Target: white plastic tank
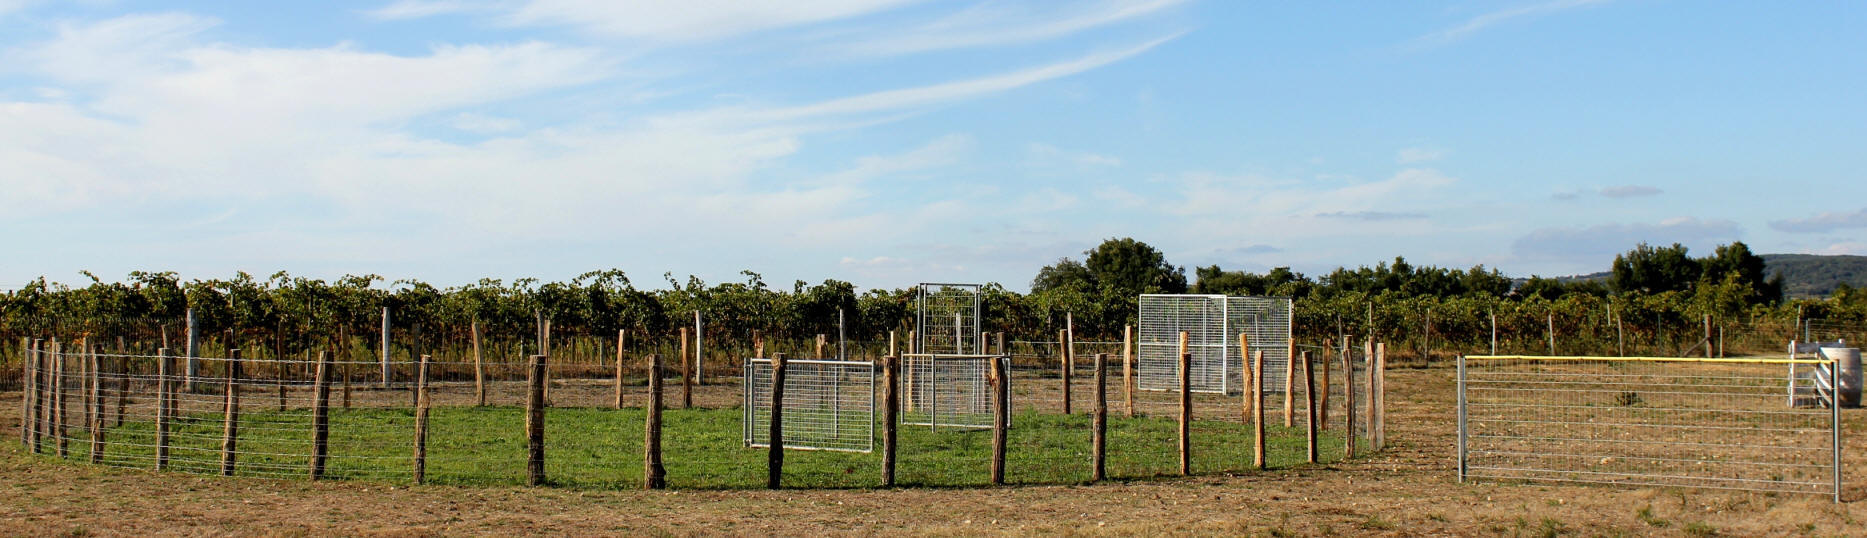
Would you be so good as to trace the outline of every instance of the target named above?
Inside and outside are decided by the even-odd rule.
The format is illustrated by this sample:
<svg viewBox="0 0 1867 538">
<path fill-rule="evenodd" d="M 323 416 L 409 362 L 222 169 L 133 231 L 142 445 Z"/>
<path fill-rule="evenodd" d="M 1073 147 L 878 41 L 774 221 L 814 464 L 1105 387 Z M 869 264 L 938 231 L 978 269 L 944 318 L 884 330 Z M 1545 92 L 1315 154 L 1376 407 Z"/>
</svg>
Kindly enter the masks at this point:
<svg viewBox="0 0 1867 538">
<path fill-rule="evenodd" d="M 1860 407 L 1862 394 L 1862 356 L 1859 348 L 1843 347 L 1824 347 L 1820 349 L 1821 356 L 1836 361 L 1836 380 L 1838 387 L 1838 398 L 1842 407 L 1851 408 Z"/>
</svg>

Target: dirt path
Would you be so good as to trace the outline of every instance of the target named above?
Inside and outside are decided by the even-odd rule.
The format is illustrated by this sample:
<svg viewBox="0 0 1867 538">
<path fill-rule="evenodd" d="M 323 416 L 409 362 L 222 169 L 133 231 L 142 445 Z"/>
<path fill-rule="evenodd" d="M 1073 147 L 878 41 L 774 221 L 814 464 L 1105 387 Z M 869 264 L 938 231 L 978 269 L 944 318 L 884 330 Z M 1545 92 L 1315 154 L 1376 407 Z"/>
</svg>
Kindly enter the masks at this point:
<svg viewBox="0 0 1867 538">
<path fill-rule="evenodd" d="M 583 491 L 505 487 L 480 488 L 217 478 L 98 468 L 24 455 L 17 441 L 19 393 L 0 394 L 0 412 L 8 437 L 0 456 L 0 535 L 98 534 L 388 534 L 783 534 L 1041 534 L 1456 535 L 1858 535 L 1867 525 L 1867 448 L 1845 451 L 1850 485 L 1840 506 L 1822 497 L 1599 487 L 1456 483 L 1452 467 L 1453 436 L 1451 369 L 1390 371 L 1389 450 L 1377 456 L 1327 467 L 1246 475 L 1100 485 L 948 490 L 750 491 Z M 1867 431 L 1867 411 L 1852 411 L 1846 420 L 1850 432 Z"/>
</svg>

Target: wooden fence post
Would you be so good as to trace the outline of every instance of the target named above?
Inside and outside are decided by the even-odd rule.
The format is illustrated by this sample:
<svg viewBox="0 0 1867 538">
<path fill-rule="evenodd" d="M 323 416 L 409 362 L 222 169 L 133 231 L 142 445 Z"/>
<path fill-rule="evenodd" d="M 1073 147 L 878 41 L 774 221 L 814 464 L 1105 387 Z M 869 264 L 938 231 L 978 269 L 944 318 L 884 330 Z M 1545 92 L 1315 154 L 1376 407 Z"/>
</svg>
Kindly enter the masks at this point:
<svg viewBox="0 0 1867 538">
<path fill-rule="evenodd" d="M 1355 387 L 1353 372 L 1353 357 L 1346 346 L 1349 342 L 1345 340 L 1341 355 L 1344 372 L 1343 378 L 1345 411 L 1344 415 L 1345 425 L 1345 458 L 1355 458 L 1355 405 L 1356 401 L 1354 393 Z"/>
<path fill-rule="evenodd" d="M 1135 416 L 1135 406 L 1133 394 L 1135 387 L 1135 382 L 1133 376 L 1133 325 L 1124 325 L 1122 354 L 1123 366 L 1123 386 L 1126 409 L 1126 416 L 1131 418 Z"/>
<path fill-rule="evenodd" d="M 237 382 L 242 370 L 241 349 L 236 348 L 227 350 L 226 377 L 224 403 L 224 418 L 221 461 L 221 476 L 232 476 L 235 470 L 237 458 L 238 418 L 240 402 Z"/>
<path fill-rule="evenodd" d="M 22 396 L 21 400 L 20 439 L 22 444 L 30 448 L 31 438 L 31 431 L 34 426 L 31 421 L 32 403 L 34 396 L 34 388 L 37 381 L 34 369 L 35 356 L 30 337 L 23 337 L 21 347 L 21 379 Z"/>
<path fill-rule="evenodd" d="M 1305 350 L 1301 354 L 1306 388 L 1305 401 L 1307 410 L 1306 421 L 1307 463 L 1316 463 L 1318 459 L 1317 435 L 1318 403 L 1315 393 L 1315 376 L 1312 368 L 1310 352 Z"/>
<path fill-rule="evenodd" d="M 431 357 L 426 354 L 422 354 L 419 361 L 416 384 L 417 400 L 414 412 L 415 418 L 413 447 L 413 466 L 412 473 L 414 483 L 418 485 L 425 484 L 426 445 L 430 410 L 430 399 L 428 381 Z"/>
<path fill-rule="evenodd" d="M 693 408 L 692 392 L 691 359 L 688 355 L 688 331 L 687 327 L 682 327 L 679 332 L 680 336 L 679 343 L 682 385 L 682 409 Z"/>
<path fill-rule="evenodd" d="M 1009 423 L 1009 400 L 1008 379 L 1004 361 L 996 357 L 991 359 L 990 376 L 993 404 L 992 458 L 990 472 L 991 484 L 996 485 L 1004 485 L 1005 479 L 1006 453 Z"/>
<path fill-rule="evenodd" d="M 624 352 L 626 340 L 626 330 L 618 330 L 615 363 L 615 386 L 614 409 L 622 409 L 624 405 Z"/>
<path fill-rule="evenodd" d="M 537 486 L 545 483 L 545 458 L 544 429 L 546 401 L 544 396 L 548 364 L 548 356 L 540 354 L 531 356 L 528 371 L 528 384 L 525 427 L 526 431 L 528 453 L 527 457 L 526 486 Z"/>
<path fill-rule="evenodd" d="M 1107 416 L 1108 410 L 1106 394 L 1107 382 L 1107 353 L 1097 353 L 1095 361 L 1095 406 L 1093 422 L 1092 447 L 1093 466 L 1092 471 L 1092 481 L 1100 482 L 1106 478 L 1106 450 Z"/>
<path fill-rule="evenodd" d="M 1188 333 L 1183 331 L 1179 335 L 1178 355 L 1179 399 L 1178 438 L 1179 472 L 1181 476 L 1191 475 L 1191 416 L 1192 410 L 1190 384 L 1191 354 L 1187 352 L 1188 342 Z"/>
<path fill-rule="evenodd" d="M 130 373 L 129 359 L 126 352 L 124 338 L 119 335 L 117 345 L 116 354 L 119 355 L 115 361 L 115 374 L 118 378 L 115 384 L 116 394 L 115 426 L 123 426 L 127 404 L 127 394 L 132 377 Z"/>
<path fill-rule="evenodd" d="M 69 431 L 68 422 L 69 392 L 66 388 L 67 384 L 67 357 L 61 344 L 54 339 L 53 344 L 53 377 L 54 399 L 53 403 L 54 425 L 52 430 L 56 441 L 56 454 L 61 459 L 68 456 Z"/>
<path fill-rule="evenodd" d="M 23 428 L 27 430 L 27 443 L 32 453 L 42 453 L 42 440 L 46 430 L 44 422 L 47 385 L 45 347 L 42 339 L 30 339 L 28 358 L 32 369 L 30 379 L 32 390 L 28 399 L 23 401 L 22 406 L 29 409 L 30 420 L 23 423 Z"/>
<path fill-rule="evenodd" d="M 313 397 L 313 452 L 309 467 L 309 478 L 314 481 L 322 479 L 328 452 L 330 377 L 333 369 L 331 354 L 327 351 L 318 351 Z"/>
<path fill-rule="evenodd" d="M 1253 353 L 1252 364 L 1253 375 L 1250 392 L 1253 392 L 1254 406 L 1253 414 L 1254 444 L 1254 454 L 1253 467 L 1260 470 L 1265 469 L 1266 463 L 1264 381 L 1263 371 L 1264 367 L 1264 353 L 1261 349 Z"/>
<path fill-rule="evenodd" d="M 1293 340 L 1287 347 L 1285 372 L 1283 388 L 1283 417 L 1284 427 L 1289 428 L 1294 426 L 1294 388 L 1296 380 L 1295 374 L 1297 369 L 1295 363 L 1298 359 L 1298 354 Z"/>
<path fill-rule="evenodd" d="M 89 395 L 87 399 L 93 404 L 88 411 L 87 429 L 90 435 L 90 448 L 89 461 L 93 464 L 101 463 L 105 447 L 104 420 L 105 395 L 102 389 L 101 367 L 102 363 L 95 349 L 87 349 L 86 357 L 89 386 Z"/>
<path fill-rule="evenodd" d="M 648 396 L 645 425 L 644 450 L 644 489 L 654 490 L 666 488 L 665 478 L 666 474 L 662 459 L 661 437 L 663 397 L 663 366 L 660 354 L 649 354 L 648 359 Z"/>
<path fill-rule="evenodd" d="M 1320 382 L 1321 392 L 1316 395 L 1318 402 L 1317 406 L 1318 412 L 1317 418 L 1318 424 L 1317 428 L 1321 430 L 1327 430 L 1329 422 L 1329 402 L 1330 396 L 1332 361 L 1331 353 L 1334 342 L 1330 339 L 1325 339 L 1320 362 Z"/>
<path fill-rule="evenodd" d="M 1239 336 L 1240 357 L 1242 369 L 1241 406 L 1241 424 L 1250 424 L 1258 398 L 1254 381 L 1257 375 L 1252 364 L 1248 334 L 1241 332 Z"/>
<path fill-rule="evenodd" d="M 894 487 L 895 478 L 897 447 L 897 427 L 899 407 L 898 380 L 900 359 L 894 354 L 893 331 L 891 331 L 891 354 L 883 358 L 883 428 L 882 483 L 883 487 Z"/>
<path fill-rule="evenodd" d="M 1059 347 L 1060 375 L 1062 394 L 1062 412 L 1066 415 L 1072 414 L 1072 368 L 1070 356 L 1071 353 L 1067 330 L 1059 330 Z"/>
<path fill-rule="evenodd" d="M 480 328 L 478 323 L 475 319 L 470 326 L 470 335 L 474 366 L 475 391 L 476 395 L 475 406 L 486 406 L 485 368 L 481 348 Z"/>
<path fill-rule="evenodd" d="M 768 423 L 769 429 L 768 436 L 767 481 L 765 486 L 769 489 L 777 489 L 781 487 L 784 458 L 784 440 L 782 424 L 786 373 L 786 359 L 783 353 L 774 354 L 771 364 L 772 372 L 772 385 L 770 393 L 770 410 Z"/>
<path fill-rule="evenodd" d="M 1376 345 L 1376 360 L 1375 381 L 1376 391 L 1374 395 L 1376 418 L 1374 424 L 1374 447 L 1376 451 L 1384 449 L 1385 429 L 1385 342 Z"/>
<path fill-rule="evenodd" d="M 1363 349 L 1367 371 L 1365 383 L 1366 391 L 1366 408 L 1364 416 L 1365 427 L 1369 433 L 1371 449 L 1375 449 L 1374 437 L 1376 421 L 1377 359 L 1375 352 L 1375 344 L 1370 336 L 1364 343 Z"/>
</svg>

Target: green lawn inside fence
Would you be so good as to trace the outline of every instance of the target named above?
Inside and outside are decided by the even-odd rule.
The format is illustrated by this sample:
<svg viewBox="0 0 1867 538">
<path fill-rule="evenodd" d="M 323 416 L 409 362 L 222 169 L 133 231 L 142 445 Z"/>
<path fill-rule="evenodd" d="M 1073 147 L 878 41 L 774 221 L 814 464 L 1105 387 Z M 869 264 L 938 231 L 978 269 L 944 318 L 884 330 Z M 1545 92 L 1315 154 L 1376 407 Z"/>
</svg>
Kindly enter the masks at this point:
<svg viewBox="0 0 1867 538">
<path fill-rule="evenodd" d="M 642 482 L 644 409 L 551 408 L 546 419 L 546 475 L 551 486 L 595 489 L 638 488 Z M 427 481 L 432 484 L 491 485 L 523 483 L 526 453 L 522 407 L 440 407 L 431 410 L 426 465 Z M 664 411 L 663 447 L 668 486 L 675 488 L 721 489 L 764 487 L 766 449 L 743 446 L 740 409 L 673 409 Z M 407 409 L 331 409 L 327 478 L 407 483 L 411 478 L 414 413 Z M 1027 412 L 1014 416 L 1007 449 L 1007 482 L 1014 484 L 1078 484 L 1090 480 L 1090 416 Z M 897 483 L 903 486 L 942 487 L 982 486 L 989 484 L 990 431 L 903 425 L 899 431 Z M 311 417 L 308 410 L 262 411 L 249 409 L 241 412 L 236 475 L 305 478 L 311 449 Z M 1177 425 L 1174 417 L 1109 417 L 1107 468 L 1111 479 L 1126 480 L 1178 476 Z M 880 428 L 873 453 L 787 450 L 784 486 L 805 488 L 859 488 L 880 486 Z M 1233 422 L 1194 421 L 1194 474 L 1251 472 L 1251 427 Z M 178 472 L 218 474 L 223 423 L 220 415 L 195 414 L 178 417 L 171 426 L 171 470 Z M 154 423 L 133 420 L 106 430 L 105 464 L 129 467 L 153 468 Z M 1267 425 L 1268 465 L 1272 470 L 1305 464 L 1304 429 Z M 1343 440 L 1338 428 L 1318 438 L 1323 463 L 1342 460 Z M 72 427 L 67 460 L 87 461 L 90 449 L 88 431 Z"/>
</svg>

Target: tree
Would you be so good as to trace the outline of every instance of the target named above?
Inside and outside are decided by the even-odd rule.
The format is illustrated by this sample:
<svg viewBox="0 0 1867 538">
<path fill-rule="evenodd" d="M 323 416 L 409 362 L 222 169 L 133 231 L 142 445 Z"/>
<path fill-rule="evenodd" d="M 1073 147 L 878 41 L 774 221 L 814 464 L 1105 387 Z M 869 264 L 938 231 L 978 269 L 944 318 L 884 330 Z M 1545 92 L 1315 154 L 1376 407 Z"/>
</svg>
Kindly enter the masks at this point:
<svg viewBox="0 0 1867 538">
<path fill-rule="evenodd" d="M 1653 247 L 1643 242 L 1627 253 L 1617 255 L 1612 265 L 1610 285 L 1615 291 L 1622 293 L 1636 292 L 1650 294 L 1672 291 L 1684 291 L 1692 288 L 1702 272 L 1702 265 L 1688 256 L 1686 246 L 1676 243 L 1669 247 Z"/>
<path fill-rule="evenodd" d="M 1700 260 L 1702 268 L 1700 280 L 1702 284 L 1718 285 L 1729 279 L 1734 279 L 1737 285 L 1748 287 L 1753 293 L 1747 304 L 1776 303 L 1782 298 L 1783 280 L 1781 274 L 1773 278 L 1766 277 L 1766 264 L 1762 257 L 1753 254 L 1743 242 L 1734 242 L 1716 249 L 1714 255 Z"/>
<path fill-rule="evenodd" d="M 1134 296 L 1144 293 L 1186 293 L 1187 285 L 1184 270 L 1167 262 L 1163 254 L 1151 245 L 1128 238 L 1106 240 L 1094 249 L 1085 252 L 1087 258 L 1084 264 L 1092 279 L 1098 286 L 1112 287 L 1116 293 L 1126 296 Z"/>
<path fill-rule="evenodd" d="M 1051 265 L 1041 268 L 1031 284 L 1032 293 L 1037 293 L 1067 287 L 1075 287 L 1079 289 L 1094 288 L 1094 280 L 1087 268 L 1082 263 L 1066 257 Z"/>
</svg>

